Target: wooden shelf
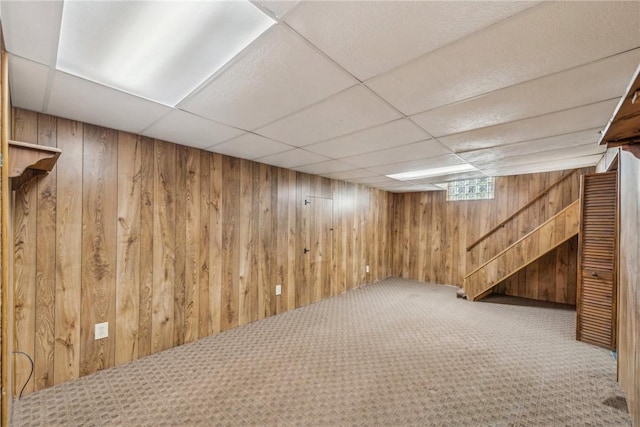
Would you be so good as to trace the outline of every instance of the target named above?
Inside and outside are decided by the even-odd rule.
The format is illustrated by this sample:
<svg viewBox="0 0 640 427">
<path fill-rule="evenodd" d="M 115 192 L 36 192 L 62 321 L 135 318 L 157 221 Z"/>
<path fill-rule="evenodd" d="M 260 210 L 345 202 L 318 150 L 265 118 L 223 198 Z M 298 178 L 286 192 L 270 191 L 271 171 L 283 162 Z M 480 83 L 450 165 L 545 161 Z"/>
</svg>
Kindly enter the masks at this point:
<svg viewBox="0 0 640 427">
<path fill-rule="evenodd" d="M 61 150 L 57 148 L 9 140 L 9 157 L 8 161 L 9 175 L 11 179 L 12 190 L 16 190 L 26 183 L 39 176 L 49 173 L 53 168 L 57 160 L 61 154 Z"/>
<path fill-rule="evenodd" d="M 605 144 L 609 147 L 614 147 L 624 145 L 631 145 L 640 144 L 640 68 L 639 66 L 628 88 L 625 95 L 618 105 L 613 117 L 606 128 L 600 141 L 600 144 Z"/>
</svg>

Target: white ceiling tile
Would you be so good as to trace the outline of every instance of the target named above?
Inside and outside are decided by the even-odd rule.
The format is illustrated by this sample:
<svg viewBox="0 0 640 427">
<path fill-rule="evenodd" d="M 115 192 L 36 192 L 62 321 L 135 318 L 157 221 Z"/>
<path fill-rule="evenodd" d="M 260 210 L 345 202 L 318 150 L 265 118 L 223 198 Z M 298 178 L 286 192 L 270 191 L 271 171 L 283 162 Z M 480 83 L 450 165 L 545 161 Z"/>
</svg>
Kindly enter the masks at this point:
<svg viewBox="0 0 640 427">
<path fill-rule="evenodd" d="M 302 2 L 299 7 L 286 17 L 285 21 L 340 64 L 360 79 L 364 80 L 393 68 L 444 45 L 532 6 L 535 2 L 420 2 L 391 2 L 379 1 L 357 2 L 311 2 Z"/>
<path fill-rule="evenodd" d="M 525 11 L 462 40 L 450 44 L 396 70 L 370 81 L 366 84 L 407 115 L 411 115 L 566 69 L 636 48 L 640 45 L 640 8 L 637 2 L 550 2 Z"/>
<path fill-rule="evenodd" d="M 376 173 L 374 176 L 358 178 L 353 178 L 349 179 L 349 182 L 358 183 L 367 185 L 372 186 L 376 185 L 389 184 L 397 183 L 399 181 L 389 178 L 384 175 L 378 174 Z"/>
<path fill-rule="evenodd" d="M 300 166 L 323 162 L 330 160 L 329 158 L 301 149 L 297 148 L 292 150 L 256 159 L 258 162 L 280 167 L 291 169 Z"/>
<path fill-rule="evenodd" d="M 197 148 L 206 148 L 218 143 L 229 139 L 241 134 L 243 131 L 217 123 L 211 121 L 180 110 L 174 110 L 155 123 L 150 126 L 142 132 L 143 135 Z"/>
<path fill-rule="evenodd" d="M 351 169 L 338 172 L 322 173 L 325 177 L 339 180 L 343 180 L 351 182 L 356 182 L 353 180 L 364 179 L 370 179 L 376 176 L 379 180 L 379 175 L 364 169 Z"/>
<path fill-rule="evenodd" d="M 347 171 L 353 169 L 353 166 L 342 162 L 337 160 L 329 160 L 329 161 L 296 167 L 294 167 L 295 170 L 311 174 L 325 176 L 326 174 Z"/>
<path fill-rule="evenodd" d="M 597 127 L 604 127 L 617 104 L 617 98 L 573 109 L 522 120 L 479 129 L 439 138 L 439 140 L 453 151 L 458 153 L 514 143 L 580 131 Z"/>
<path fill-rule="evenodd" d="M 606 151 L 606 146 L 595 143 L 591 143 L 565 148 L 560 148 L 534 153 L 510 156 L 484 163 L 479 163 L 475 166 L 481 169 L 492 167 L 512 167 L 534 163 L 539 163 L 552 161 L 593 155 L 602 154 Z"/>
<path fill-rule="evenodd" d="M 595 155 L 591 155 L 550 161 L 539 163 L 533 163 L 525 165 L 501 167 L 487 167 L 482 171 L 491 176 L 504 176 L 546 172 L 560 170 L 567 170 L 585 167 L 595 166 L 602 157 L 602 154 L 597 154 Z"/>
<path fill-rule="evenodd" d="M 400 114 L 394 110 L 363 86 L 358 85 L 310 107 L 258 130 L 256 132 L 268 137 L 300 147 L 374 126 L 400 118 Z"/>
<path fill-rule="evenodd" d="M 264 9 L 270 12 L 273 17 L 278 18 L 282 18 L 294 8 L 299 2 L 299 0 L 258 0 L 254 2 L 260 5 Z"/>
<path fill-rule="evenodd" d="M 398 163 L 416 159 L 420 159 L 438 156 L 445 154 L 451 153 L 447 148 L 435 140 L 429 140 L 409 144 L 384 150 L 372 152 L 344 158 L 342 160 L 347 163 L 364 168 L 368 168 L 391 163 Z"/>
<path fill-rule="evenodd" d="M 378 126 L 361 131 L 356 132 L 326 141 L 306 146 L 305 149 L 336 159 L 402 145 L 423 140 L 430 139 L 430 136 L 423 130 L 407 119 L 400 119 Z"/>
<path fill-rule="evenodd" d="M 575 107 L 622 96 L 630 79 L 640 60 L 640 48 L 635 50 L 551 75 L 496 91 L 482 96 L 425 112 L 412 117 L 414 121 L 436 137 L 470 130 Z"/>
<path fill-rule="evenodd" d="M 276 26 L 269 31 L 247 48 L 222 72 L 218 75 L 200 91 L 180 104 L 181 108 L 207 118 L 247 130 L 252 130 L 292 113 L 356 84 L 355 80 L 324 57 L 291 31 L 282 26 Z"/>
<path fill-rule="evenodd" d="M 152 123 L 170 111 L 168 107 L 140 98 L 61 72 L 56 72 L 46 113 L 62 117 L 135 133 L 140 133 Z"/>
<path fill-rule="evenodd" d="M 9 76 L 11 95 L 11 103 L 13 107 L 22 108 L 34 111 L 40 111 L 42 110 L 46 92 L 49 67 L 35 62 L 11 55 L 9 55 Z"/>
<path fill-rule="evenodd" d="M 560 135 L 517 143 L 498 146 L 490 148 L 460 153 L 459 156 L 471 164 L 482 164 L 500 160 L 506 158 L 531 154 L 562 148 L 574 147 L 586 144 L 591 144 L 596 145 L 601 135 L 598 128 Z"/>
<path fill-rule="evenodd" d="M 210 151 L 227 155 L 251 160 L 291 150 L 293 147 L 261 136 L 249 133 L 246 133 L 238 137 L 209 148 Z"/>
<path fill-rule="evenodd" d="M 433 168 L 465 164 L 466 162 L 453 154 L 447 154 L 441 156 L 409 161 L 408 162 L 396 163 L 372 167 L 367 169 L 380 174 L 385 175 L 414 171 Z"/>
<path fill-rule="evenodd" d="M 2 30 L 7 51 L 27 59 L 51 66 L 55 64 L 63 5 L 63 1 L 1 1 L 0 6 L 2 13 Z"/>
</svg>

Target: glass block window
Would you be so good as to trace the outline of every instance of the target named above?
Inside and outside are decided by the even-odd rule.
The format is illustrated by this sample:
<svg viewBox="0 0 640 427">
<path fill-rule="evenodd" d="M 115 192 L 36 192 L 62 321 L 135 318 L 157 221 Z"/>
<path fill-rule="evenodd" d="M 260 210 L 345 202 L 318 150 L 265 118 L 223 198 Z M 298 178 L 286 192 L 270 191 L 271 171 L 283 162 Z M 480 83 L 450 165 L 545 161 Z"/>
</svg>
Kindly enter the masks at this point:
<svg viewBox="0 0 640 427">
<path fill-rule="evenodd" d="M 473 200 L 490 199 L 494 199 L 494 193 L 495 181 L 494 177 L 486 177 L 482 178 L 478 178 L 449 182 L 447 188 L 447 200 L 450 201 Z"/>
</svg>

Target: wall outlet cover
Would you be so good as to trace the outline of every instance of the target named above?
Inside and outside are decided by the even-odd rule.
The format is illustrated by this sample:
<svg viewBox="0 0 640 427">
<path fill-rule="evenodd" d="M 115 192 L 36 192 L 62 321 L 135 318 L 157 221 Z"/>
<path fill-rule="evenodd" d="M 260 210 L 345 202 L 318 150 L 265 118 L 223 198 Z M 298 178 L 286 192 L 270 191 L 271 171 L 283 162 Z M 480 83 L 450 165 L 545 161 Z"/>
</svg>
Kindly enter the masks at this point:
<svg viewBox="0 0 640 427">
<path fill-rule="evenodd" d="M 281 295 L 282 291 L 282 286 L 280 285 L 276 285 L 275 290 L 275 295 Z"/>
<path fill-rule="evenodd" d="M 108 338 L 108 322 L 105 322 L 101 323 L 95 324 L 95 331 L 94 329 L 95 340 L 99 340 L 101 339 Z"/>
</svg>

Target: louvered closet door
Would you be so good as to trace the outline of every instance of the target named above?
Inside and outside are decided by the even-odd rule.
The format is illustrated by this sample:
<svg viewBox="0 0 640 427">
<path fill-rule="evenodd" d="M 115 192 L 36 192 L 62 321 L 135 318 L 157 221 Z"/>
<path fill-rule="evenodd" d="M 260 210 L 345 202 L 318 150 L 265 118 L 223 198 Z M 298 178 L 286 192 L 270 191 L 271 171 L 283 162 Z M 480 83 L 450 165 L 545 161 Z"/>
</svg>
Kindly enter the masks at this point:
<svg viewBox="0 0 640 427">
<path fill-rule="evenodd" d="M 616 245 L 617 175 L 615 171 L 601 174 L 585 175 L 582 182 L 581 197 L 582 209 L 578 273 L 577 308 L 577 339 L 586 342 L 611 349 L 615 348 L 616 324 Z"/>
</svg>

